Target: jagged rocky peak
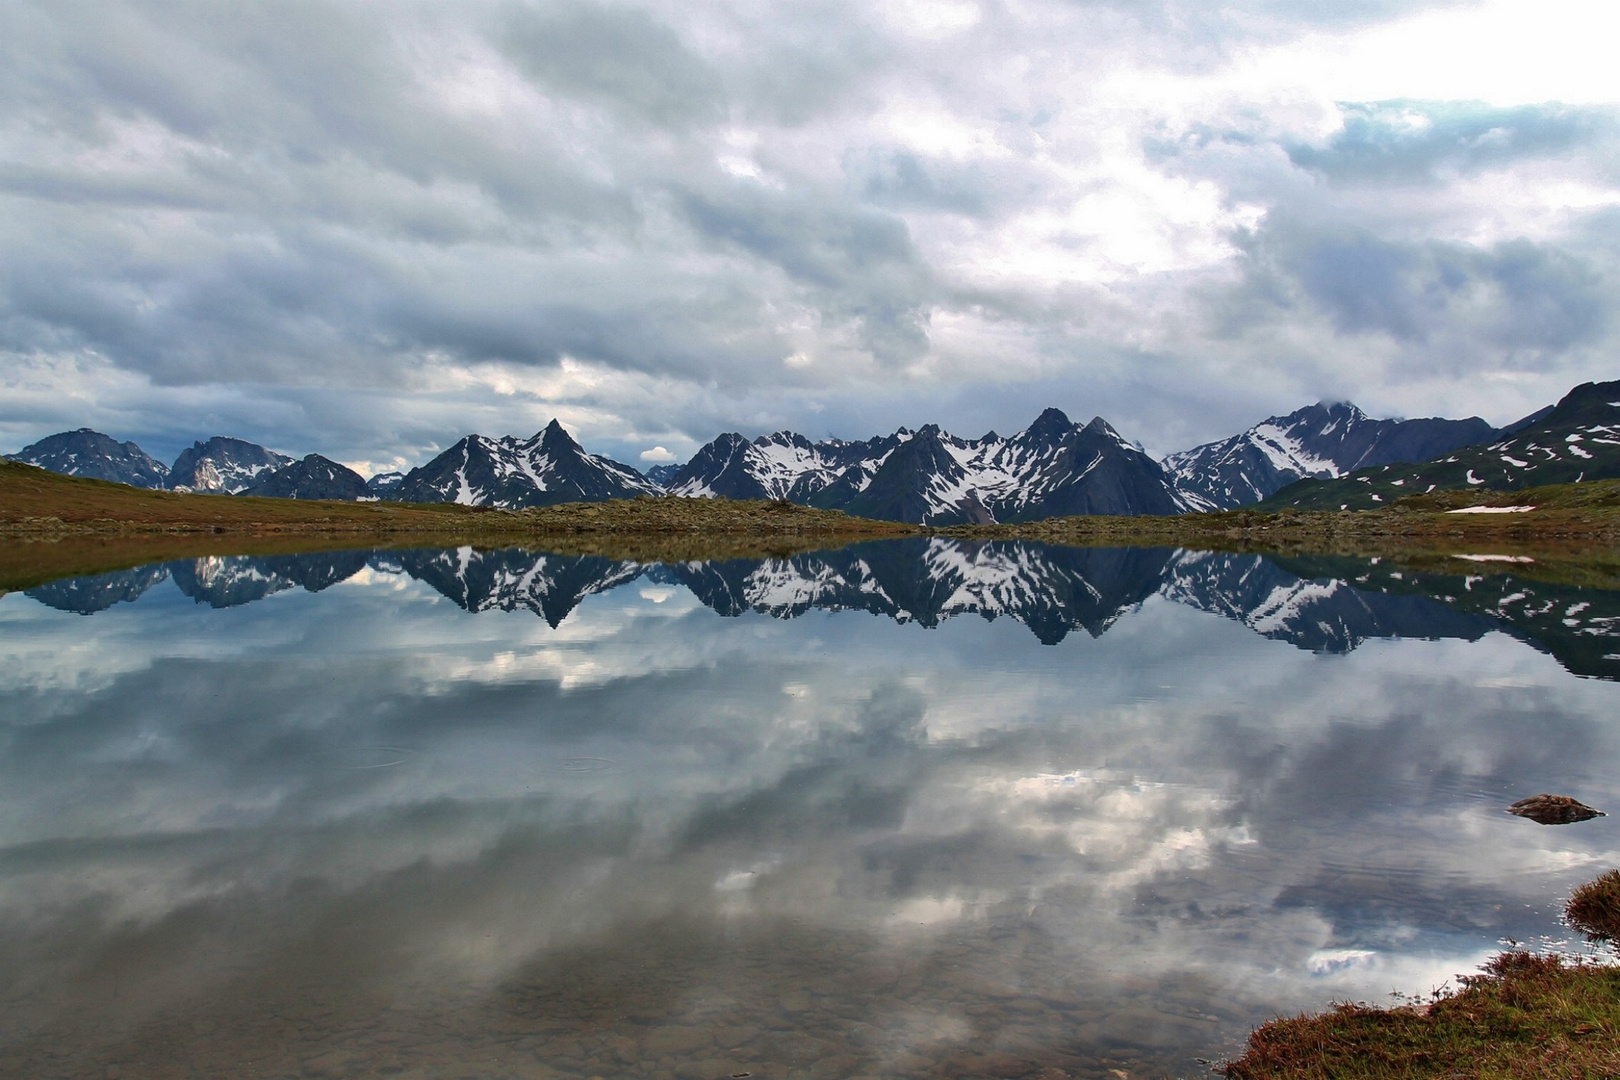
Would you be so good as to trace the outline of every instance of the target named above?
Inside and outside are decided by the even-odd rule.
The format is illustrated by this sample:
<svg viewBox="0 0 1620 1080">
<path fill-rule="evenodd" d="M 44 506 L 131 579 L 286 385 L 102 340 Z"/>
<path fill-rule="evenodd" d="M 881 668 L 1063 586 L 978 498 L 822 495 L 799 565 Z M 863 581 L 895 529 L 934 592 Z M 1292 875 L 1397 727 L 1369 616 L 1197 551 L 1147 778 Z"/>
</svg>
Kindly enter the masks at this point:
<svg viewBox="0 0 1620 1080">
<path fill-rule="evenodd" d="M 559 452 L 578 451 L 582 449 L 557 419 L 553 418 L 537 436 L 542 451 Z"/>
<path fill-rule="evenodd" d="M 814 445 L 804 436 L 794 432 L 783 430 L 767 435 L 761 435 L 754 440 L 754 445 L 761 447 L 779 446 L 790 447 L 804 451 L 814 451 Z"/>
<path fill-rule="evenodd" d="M 179 455 L 168 472 L 167 487 L 182 492 L 239 493 L 254 485 L 262 475 L 294 463 L 292 457 L 269 450 L 257 444 L 230 437 L 214 436 L 205 441 L 198 441 Z"/>
<path fill-rule="evenodd" d="M 1106 436 L 1114 439 L 1127 446 L 1133 445 L 1125 440 L 1109 422 L 1099 415 L 1094 417 L 1084 426 L 1083 430 Z"/>
<path fill-rule="evenodd" d="M 1545 409 L 1469 445 L 1390 463 L 1370 462 L 1348 474 L 1315 482 L 1304 481 L 1279 491 L 1273 501 L 1276 505 L 1313 509 L 1366 509 L 1435 490 L 1483 488 L 1501 490 L 1620 477 L 1620 381 L 1579 385 L 1550 409 Z M 1477 421 L 1411 421 L 1406 423 L 1485 423 Z"/>
<path fill-rule="evenodd" d="M 736 432 L 722 434 L 704 446 L 666 483 L 669 493 L 689 497 L 720 497 L 738 499 L 791 499 L 804 503 L 838 479 L 846 470 L 871 456 L 872 448 L 869 443 L 847 443 L 836 439 L 814 444 L 798 433 L 780 431 L 750 440 Z"/>
<path fill-rule="evenodd" d="M 788 431 L 749 440 L 732 432 L 707 443 L 667 484 L 672 494 L 704 497 L 779 498 L 867 517 L 935 524 L 1030 520 L 1061 506 L 1063 512 L 1129 513 L 1178 513 L 1185 509 L 1162 468 L 1099 418 L 1081 429 L 1060 410 L 1052 407 L 1016 436 L 1005 440 L 993 431 L 977 439 L 960 439 L 932 423 L 862 442 L 830 440 L 815 443 Z"/>
<path fill-rule="evenodd" d="M 660 494 L 661 487 L 631 467 L 585 451 L 555 419 L 533 437 L 492 439 L 470 434 L 420 468 L 409 471 L 391 497 L 414 502 L 451 502 L 513 509 L 570 502 L 592 501 Z"/>
<path fill-rule="evenodd" d="M 1071 432 L 1075 426 L 1064 412 L 1054 407 L 1049 407 L 1042 412 L 1023 434 L 1031 439 L 1048 440 L 1054 441 L 1063 438 Z"/>
<path fill-rule="evenodd" d="M 648 466 L 644 472 L 648 479 L 662 488 L 667 488 L 672 480 L 680 471 L 682 465 L 669 463 Z"/>
<path fill-rule="evenodd" d="M 61 474 L 122 483 L 144 488 L 161 488 L 170 471 L 132 442 L 119 442 L 88 427 L 48 436 L 24 448 L 16 454 L 7 456 L 8 460 L 26 463 Z"/>
<path fill-rule="evenodd" d="M 1426 460 L 1494 438 L 1497 433 L 1484 419 L 1372 419 L 1352 403 L 1324 401 L 1266 420 L 1233 437 L 1169 456 L 1164 463 L 1187 500 L 1208 509 L 1222 509 L 1255 503 L 1302 479 L 1340 477 L 1356 469 L 1379 465 Z"/>
<path fill-rule="evenodd" d="M 364 479 L 356 472 L 339 463 L 318 454 L 310 454 L 304 458 L 263 475 L 251 486 L 241 491 L 243 495 L 315 500 L 359 501 L 373 498 Z"/>
<path fill-rule="evenodd" d="M 366 480 L 365 484 L 367 491 L 371 496 L 382 499 L 393 499 L 400 485 L 404 479 L 405 474 L 398 471 L 388 471 L 376 474 Z"/>
</svg>

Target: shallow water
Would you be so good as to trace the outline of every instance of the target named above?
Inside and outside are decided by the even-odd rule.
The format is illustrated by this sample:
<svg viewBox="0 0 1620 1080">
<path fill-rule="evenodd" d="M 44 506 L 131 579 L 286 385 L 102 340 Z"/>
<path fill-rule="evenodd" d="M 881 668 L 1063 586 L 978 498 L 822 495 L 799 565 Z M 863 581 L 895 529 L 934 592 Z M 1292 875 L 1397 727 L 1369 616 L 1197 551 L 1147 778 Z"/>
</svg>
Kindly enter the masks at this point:
<svg viewBox="0 0 1620 1080">
<path fill-rule="evenodd" d="M 1620 862 L 1613 818 L 1547 828 L 1502 812 L 1514 799 L 1548 790 L 1620 810 L 1620 596 L 1500 574 L 1417 575 L 1369 561 L 1270 562 L 1254 556 L 906 540 L 781 561 L 658 566 L 467 550 L 197 560 L 55 584 L 0 599 L 0 1075 L 50 1077 L 513 1077 L 1200 1076 L 1267 1017 L 1343 999 L 1426 992 L 1475 967 L 1507 939 L 1550 945 L 1567 937 L 1555 915 L 1569 888 Z"/>
</svg>

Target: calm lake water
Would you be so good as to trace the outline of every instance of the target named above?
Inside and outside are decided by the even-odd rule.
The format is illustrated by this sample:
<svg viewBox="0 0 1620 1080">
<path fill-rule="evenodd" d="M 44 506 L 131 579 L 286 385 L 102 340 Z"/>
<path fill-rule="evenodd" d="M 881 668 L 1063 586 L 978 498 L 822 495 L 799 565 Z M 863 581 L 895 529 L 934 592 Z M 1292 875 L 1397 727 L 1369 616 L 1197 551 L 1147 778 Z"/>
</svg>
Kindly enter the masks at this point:
<svg viewBox="0 0 1620 1080">
<path fill-rule="evenodd" d="M 1432 989 L 1474 969 L 1504 941 L 1565 942 L 1556 912 L 1571 887 L 1620 862 L 1615 817 L 1549 828 L 1504 813 L 1511 801 L 1547 790 L 1620 812 L 1620 594 L 1543 584 L 1501 562 L 1459 561 L 1425 575 L 1371 561 L 1293 561 L 1160 550 L 1089 550 L 914 540 L 778 561 L 654 565 L 472 549 L 192 560 L 49 585 L 0 599 L 0 1075 L 22 1077 L 766 1078 L 1199 1076 L 1277 1013 Z"/>
</svg>

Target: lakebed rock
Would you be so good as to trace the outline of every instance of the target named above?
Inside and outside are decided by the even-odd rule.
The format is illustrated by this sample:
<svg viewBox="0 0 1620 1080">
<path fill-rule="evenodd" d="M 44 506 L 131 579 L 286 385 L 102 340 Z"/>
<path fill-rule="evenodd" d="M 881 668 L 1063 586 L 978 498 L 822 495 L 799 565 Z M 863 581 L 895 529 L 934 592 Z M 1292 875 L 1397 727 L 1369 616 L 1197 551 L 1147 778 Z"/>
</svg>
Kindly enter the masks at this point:
<svg viewBox="0 0 1620 1080">
<path fill-rule="evenodd" d="M 1508 812 L 1537 822 L 1544 825 L 1569 824 L 1607 815 L 1603 812 L 1585 805 L 1572 797 L 1542 793 L 1516 802 L 1508 808 Z"/>
</svg>

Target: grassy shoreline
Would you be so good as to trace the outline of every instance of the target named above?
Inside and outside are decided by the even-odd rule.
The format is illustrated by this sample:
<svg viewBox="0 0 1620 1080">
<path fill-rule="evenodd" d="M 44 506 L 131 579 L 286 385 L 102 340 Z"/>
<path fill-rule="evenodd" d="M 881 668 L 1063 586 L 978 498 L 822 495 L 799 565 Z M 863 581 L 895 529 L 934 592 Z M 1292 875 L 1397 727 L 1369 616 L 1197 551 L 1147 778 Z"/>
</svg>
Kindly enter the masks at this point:
<svg viewBox="0 0 1620 1080">
<path fill-rule="evenodd" d="M 107 572 L 170 559 L 231 554 L 253 555 L 290 554 L 364 547 L 540 547 L 562 554 L 595 555 L 650 561 L 783 556 L 866 540 L 918 534 L 917 526 L 864 519 L 782 503 L 665 498 L 578 504 L 516 512 L 450 504 L 347 503 L 163 492 L 54 474 L 28 466 L 0 461 L 0 591 L 14 591 L 64 577 Z"/>
<path fill-rule="evenodd" d="M 1415 1080 L 1422 1078 L 1480 1077 L 1515 1080 L 1620 1077 L 1620 965 L 1512 950 L 1496 956 L 1476 975 L 1462 977 L 1459 990 L 1435 994 L 1429 1004 L 1379 1008 L 1360 1003 L 1343 1003 L 1325 1012 L 1274 1020 L 1252 1033 L 1245 1055 L 1220 1067 L 1229 1080 Z M 1565 906 L 1565 920 L 1594 943 L 1613 943 L 1620 938 L 1620 872 L 1612 871 L 1577 889 Z"/>
<path fill-rule="evenodd" d="M 1379 556 L 1413 564 L 1437 564 L 1463 552 L 1483 552 L 1536 561 L 1514 570 L 1620 588 L 1620 479 L 1513 492 L 1442 492 L 1410 498 L 1380 510 L 1352 512 L 1268 512 L 1252 509 L 1171 517 L 1068 517 L 1028 523 L 934 528 L 862 518 L 780 502 L 647 498 L 510 511 L 450 504 L 345 503 L 164 492 L 59 475 L 29 466 L 0 461 L 0 589 L 23 588 L 56 577 L 113 570 L 165 559 L 216 554 L 275 554 L 367 546 L 528 546 L 563 553 L 655 560 L 778 556 L 881 538 L 930 535 L 982 541 L 1025 540 L 1072 546 L 1156 546 L 1299 555 Z M 1536 506 L 1525 513 L 1453 513 L 1468 507 Z"/>
</svg>

